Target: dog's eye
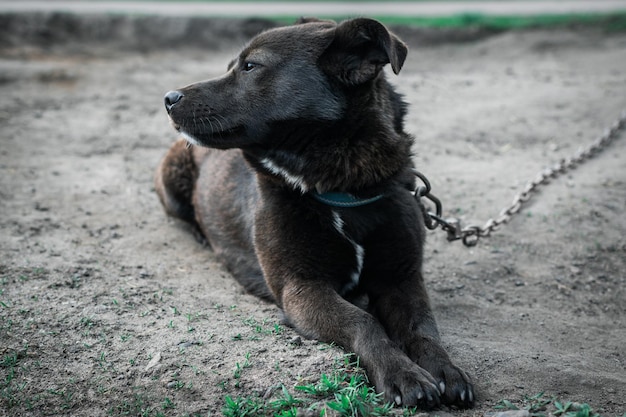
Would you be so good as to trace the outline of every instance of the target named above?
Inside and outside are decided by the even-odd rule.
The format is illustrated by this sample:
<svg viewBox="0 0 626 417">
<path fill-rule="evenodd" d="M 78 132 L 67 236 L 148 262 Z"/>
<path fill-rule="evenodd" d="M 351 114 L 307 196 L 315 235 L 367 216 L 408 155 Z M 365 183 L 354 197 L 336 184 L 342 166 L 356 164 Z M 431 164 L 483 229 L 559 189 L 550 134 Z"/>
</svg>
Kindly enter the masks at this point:
<svg viewBox="0 0 626 417">
<path fill-rule="evenodd" d="M 244 62 L 243 64 L 243 68 L 242 68 L 244 72 L 249 72 L 255 69 L 258 65 L 254 63 L 250 62 Z"/>
</svg>

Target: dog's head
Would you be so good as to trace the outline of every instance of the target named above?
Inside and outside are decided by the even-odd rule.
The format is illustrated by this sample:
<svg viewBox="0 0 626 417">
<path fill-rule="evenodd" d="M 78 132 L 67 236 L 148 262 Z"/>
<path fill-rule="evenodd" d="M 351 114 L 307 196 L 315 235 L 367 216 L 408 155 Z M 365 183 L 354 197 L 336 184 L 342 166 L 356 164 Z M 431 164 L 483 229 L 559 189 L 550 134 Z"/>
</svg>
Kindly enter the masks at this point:
<svg viewBox="0 0 626 417">
<path fill-rule="evenodd" d="M 296 25 L 269 30 L 256 36 L 228 67 L 228 71 L 221 77 L 193 84 L 165 95 L 165 106 L 173 125 L 189 141 L 198 145 L 220 148 L 241 148 L 270 145 L 277 129 L 285 130 L 285 126 L 310 126 L 316 123 L 331 123 L 342 118 L 347 110 L 347 91 L 356 89 L 373 82 L 388 62 L 396 74 L 400 71 L 407 54 L 407 47 L 380 23 L 372 19 L 358 18 L 339 23 L 310 19 L 301 19 Z"/>
</svg>

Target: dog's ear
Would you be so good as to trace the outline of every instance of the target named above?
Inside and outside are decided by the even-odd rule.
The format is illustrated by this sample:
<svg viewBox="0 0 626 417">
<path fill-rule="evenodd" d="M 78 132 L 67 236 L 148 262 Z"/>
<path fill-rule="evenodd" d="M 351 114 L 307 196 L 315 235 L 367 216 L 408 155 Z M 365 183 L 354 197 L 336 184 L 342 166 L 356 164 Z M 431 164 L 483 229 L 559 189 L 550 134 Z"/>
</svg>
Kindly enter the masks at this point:
<svg viewBox="0 0 626 417">
<path fill-rule="evenodd" d="M 366 18 L 357 18 L 340 23 L 335 30 L 335 35 L 332 42 L 320 58 L 320 66 L 328 73 L 334 76 L 344 83 L 351 85 L 358 85 L 373 79 L 386 64 L 390 63 L 395 74 L 399 73 L 406 58 L 408 50 L 405 44 L 378 21 Z"/>
</svg>

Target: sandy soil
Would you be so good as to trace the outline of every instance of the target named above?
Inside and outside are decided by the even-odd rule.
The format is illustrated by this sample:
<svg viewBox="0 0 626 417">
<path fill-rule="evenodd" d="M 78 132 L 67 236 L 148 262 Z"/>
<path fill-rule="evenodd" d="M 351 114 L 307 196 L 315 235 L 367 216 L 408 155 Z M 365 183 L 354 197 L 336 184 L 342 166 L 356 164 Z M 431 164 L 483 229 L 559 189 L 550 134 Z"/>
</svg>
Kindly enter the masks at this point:
<svg viewBox="0 0 626 417">
<path fill-rule="evenodd" d="M 60 35 L 54 19 L 31 18 L 31 25 L 10 26 L 17 18 L 3 16 L 0 71 L 0 416 L 69 415 L 75 416 L 138 415 L 143 407 L 148 415 L 219 415 L 226 394 L 232 397 L 271 394 L 273 387 L 317 380 L 344 352 L 314 341 L 300 340 L 292 330 L 279 325 L 278 309 L 245 294 L 216 261 L 211 251 L 197 243 L 184 225 L 165 217 L 152 187 L 152 176 L 157 163 L 175 137 L 161 104 L 166 90 L 220 74 L 258 22 L 238 35 L 243 23 L 215 22 L 190 30 L 178 20 L 159 19 L 156 27 L 114 23 L 103 29 L 84 22 Z M 435 313 L 450 354 L 475 377 L 480 396 L 476 409 L 464 412 L 441 410 L 432 415 L 482 415 L 503 398 L 514 400 L 543 391 L 567 400 L 586 402 L 606 417 L 626 413 L 626 183 L 626 138 L 623 134 L 608 150 L 542 190 L 513 221 L 471 250 L 447 241 L 440 230 L 429 235 L 425 270 Z M 481 223 L 498 213 L 536 172 L 594 139 L 626 106 L 626 34 L 608 34 L 595 30 L 531 31 L 495 34 L 468 42 L 425 42 L 421 34 L 403 29 L 412 51 L 401 75 L 392 78 L 411 105 L 407 128 L 417 136 L 416 163 L 429 178 L 448 215 L 460 216 L 465 223 Z M 185 39 L 196 45 L 206 40 L 207 48 L 186 47 Z M 159 28 L 173 36 L 153 37 Z"/>
</svg>

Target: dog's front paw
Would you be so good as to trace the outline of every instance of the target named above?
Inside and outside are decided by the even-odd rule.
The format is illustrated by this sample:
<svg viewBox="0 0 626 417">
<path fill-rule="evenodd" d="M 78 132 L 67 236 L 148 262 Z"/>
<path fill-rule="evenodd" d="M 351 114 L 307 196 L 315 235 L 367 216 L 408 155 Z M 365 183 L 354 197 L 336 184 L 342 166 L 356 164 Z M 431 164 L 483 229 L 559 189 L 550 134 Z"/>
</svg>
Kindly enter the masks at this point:
<svg viewBox="0 0 626 417">
<path fill-rule="evenodd" d="M 460 368 L 451 363 L 447 363 L 430 370 L 431 374 L 437 382 L 441 395 L 441 403 L 448 406 L 452 406 L 460 408 L 470 408 L 474 406 L 475 396 L 473 385 L 470 377 Z"/>
<path fill-rule="evenodd" d="M 423 409 L 432 409 L 438 407 L 441 403 L 441 392 L 436 380 L 425 370 L 408 359 L 402 358 L 395 364 L 386 371 L 379 370 L 379 375 L 374 382 L 378 391 L 383 393 L 386 401 L 396 404 L 398 406 L 416 406 Z"/>
<path fill-rule="evenodd" d="M 441 404 L 459 408 L 469 408 L 473 407 L 475 400 L 475 394 L 473 384 L 469 375 L 460 368 L 453 364 L 446 352 L 436 339 L 426 337 L 418 339 L 418 342 L 411 345 L 410 356 L 434 378 L 435 382 L 441 394 Z"/>
</svg>

